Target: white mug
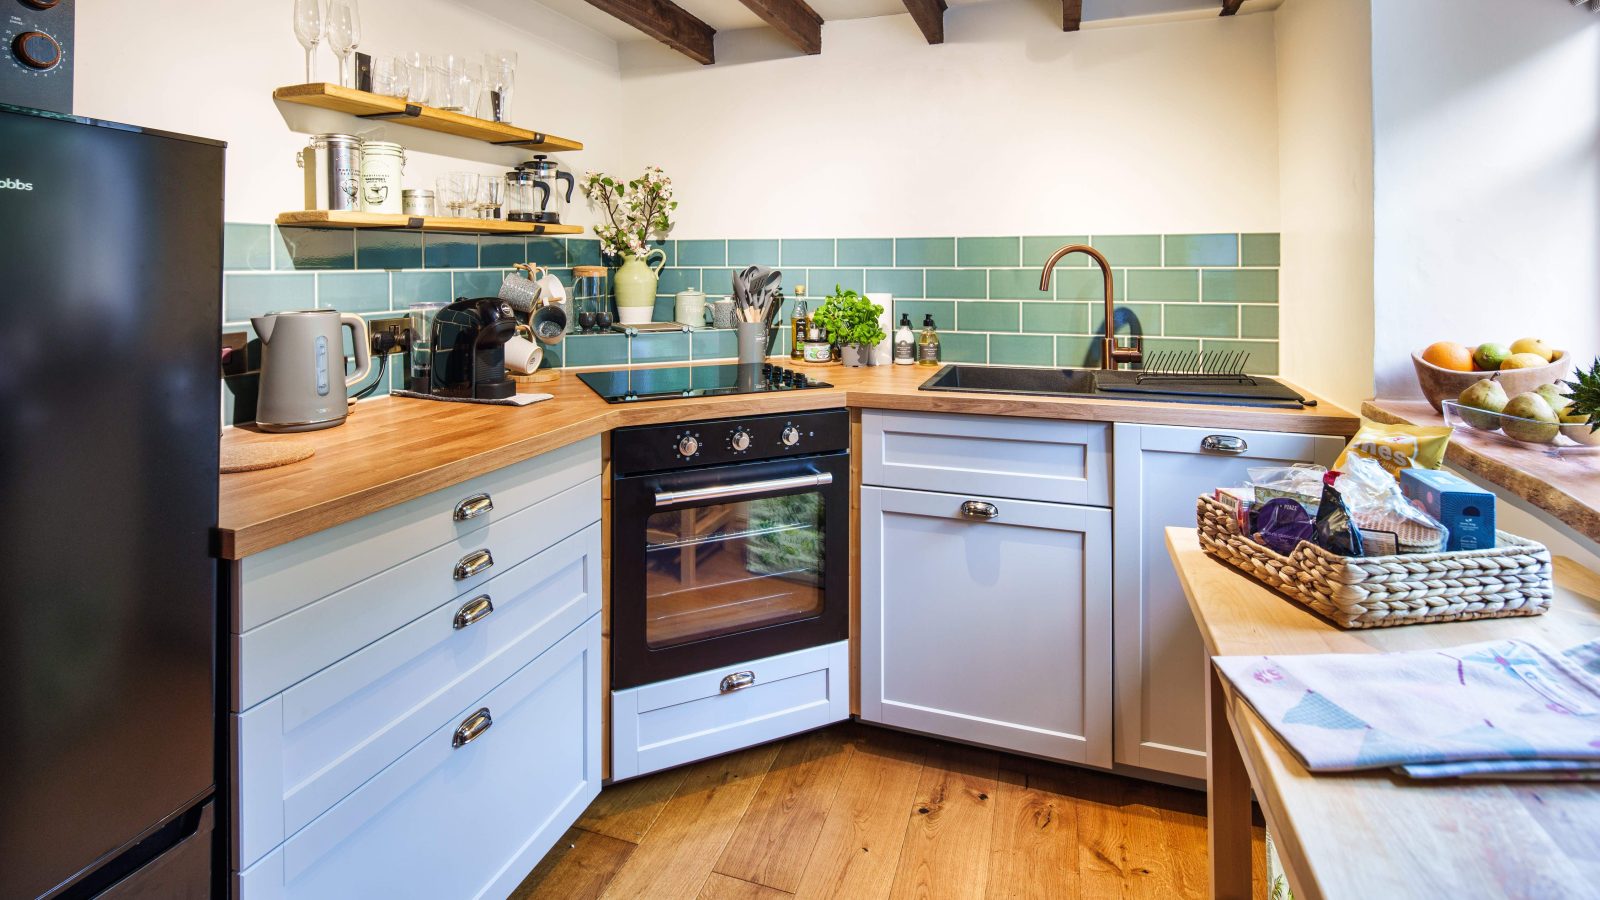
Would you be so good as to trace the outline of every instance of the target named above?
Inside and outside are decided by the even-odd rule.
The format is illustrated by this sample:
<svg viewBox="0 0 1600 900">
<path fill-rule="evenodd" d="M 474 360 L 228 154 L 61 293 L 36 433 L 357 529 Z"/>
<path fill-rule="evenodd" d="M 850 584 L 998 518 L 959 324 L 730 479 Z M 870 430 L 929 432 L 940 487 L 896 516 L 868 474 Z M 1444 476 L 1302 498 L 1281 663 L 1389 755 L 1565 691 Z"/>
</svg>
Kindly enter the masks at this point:
<svg viewBox="0 0 1600 900">
<path fill-rule="evenodd" d="M 547 273 L 537 281 L 538 297 L 544 303 L 564 303 L 566 298 L 565 287 L 556 275 Z"/>
<path fill-rule="evenodd" d="M 518 334 L 506 342 L 504 346 L 506 368 L 513 373 L 525 375 L 530 374 L 537 370 L 542 361 L 543 350 L 540 344 Z"/>
</svg>

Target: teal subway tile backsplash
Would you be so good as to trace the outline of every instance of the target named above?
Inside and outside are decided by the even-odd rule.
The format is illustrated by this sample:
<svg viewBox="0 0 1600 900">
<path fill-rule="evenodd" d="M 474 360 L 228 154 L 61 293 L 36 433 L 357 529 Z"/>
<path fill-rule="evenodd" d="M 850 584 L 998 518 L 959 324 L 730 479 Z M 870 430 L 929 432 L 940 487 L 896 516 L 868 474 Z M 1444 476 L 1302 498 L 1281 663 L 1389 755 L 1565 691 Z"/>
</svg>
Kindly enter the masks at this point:
<svg viewBox="0 0 1600 900">
<path fill-rule="evenodd" d="M 354 232 L 356 267 L 362 269 L 411 269 L 423 267 L 423 234 L 418 232 L 373 230 Z"/>
<path fill-rule="evenodd" d="M 956 265 L 956 240 L 952 238 L 900 238 L 895 240 L 895 265 L 900 267 L 915 266 L 937 266 L 946 267 Z"/>
<path fill-rule="evenodd" d="M 1278 272 L 1274 269 L 1223 269 L 1219 270 L 1204 270 L 1202 274 L 1202 288 L 1204 301 L 1211 302 L 1277 303 L 1278 299 Z"/>
<path fill-rule="evenodd" d="M 224 230 L 224 269 L 230 271 L 263 270 L 272 269 L 273 228 L 269 225 L 242 223 L 227 223 Z"/>
<path fill-rule="evenodd" d="M 326 273 L 315 276 L 317 281 L 317 308 L 330 308 L 345 312 L 356 312 L 363 313 L 390 309 L 390 275 L 385 272 L 354 272 L 350 273 Z"/>
<path fill-rule="evenodd" d="M 892 294 L 896 298 L 914 299 L 924 297 L 924 271 L 920 269 L 866 269 L 866 291 L 875 293 L 879 292 Z"/>
<path fill-rule="evenodd" d="M 831 239 L 785 239 L 781 241 L 780 257 L 782 266 L 787 267 L 803 266 L 830 267 L 835 265 L 835 241 Z"/>
<path fill-rule="evenodd" d="M 1238 239 L 1236 234 L 1200 234 L 1196 235 L 1166 235 L 1165 240 L 1164 266 L 1168 267 L 1185 266 L 1233 266 L 1239 264 Z"/>
<path fill-rule="evenodd" d="M 278 238 L 274 245 L 273 256 L 274 268 L 280 270 L 334 269 L 352 269 L 355 264 L 355 231 L 346 229 L 326 229 L 293 226 L 274 228 Z"/>
<path fill-rule="evenodd" d="M 1070 234 L 925 238 L 710 238 L 658 242 L 668 259 L 658 285 L 656 318 L 671 319 L 676 291 L 697 287 L 713 298 L 729 295 L 733 273 L 754 264 L 782 268 L 788 295 L 781 320 L 791 316 L 795 287 L 804 284 L 813 309 L 837 286 L 892 295 L 891 325 L 906 315 L 917 329 L 930 313 L 939 327 L 946 361 L 1067 367 L 1098 364 L 1104 280 L 1087 255 L 1073 254 L 1060 261 L 1049 292 L 1038 291 L 1039 268 L 1051 252 L 1068 243 L 1089 243 L 1113 261 L 1117 332 L 1142 334 L 1148 350 L 1250 351 L 1249 370 L 1270 375 L 1278 370 L 1279 237 L 1275 234 L 1081 235 Z M 231 329 L 264 312 L 318 306 L 361 313 L 370 318 L 402 312 L 414 302 L 447 302 L 459 296 L 493 296 L 510 265 L 523 260 L 549 268 L 570 286 L 572 265 L 604 265 L 597 240 L 587 237 L 514 237 L 280 227 L 254 223 L 227 223 L 225 234 L 225 317 Z M 550 363 L 574 367 L 728 359 L 737 353 L 733 331 L 707 329 L 651 335 L 573 334 L 544 350 Z M 245 416 L 255 403 L 239 394 L 232 407 Z"/>
<path fill-rule="evenodd" d="M 1050 299 L 1053 293 L 1039 290 L 1040 274 L 1039 269 L 990 269 L 988 280 L 988 294 L 991 299 L 1021 299 L 1025 300 Z"/>
<path fill-rule="evenodd" d="M 895 266 L 893 239 L 880 239 L 839 239 L 836 245 L 837 265 L 842 266 L 885 267 Z"/>
<path fill-rule="evenodd" d="M 957 239 L 957 254 L 956 265 L 964 268 L 1014 266 L 1020 265 L 1021 237 L 974 237 Z"/>
<path fill-rule="evenodd" d="M 678 265 L 683 266 L 724 266 L 728 264 L 726 245 L 725 240 L 686 240 L 678 242 Z"/>
<path fill-rule="evenodd" d="M 264 273 L 260 274 L 227 274 L 224 279 L 224 320 L 230 322 L 244 322 L 251 317 L 273 312 L 315 308 L 315 276 L 310 274 Z"/>
<path fill-rule="evenodd" d="M 1280 266 L 1280 235 L 1273 233 L 1247 233 L 1240 236 L 1241 248 L 1241 264 L 1248 267 L 1264 266 L 1275 267 Z"/>
<path fill-rule="evenodd" d="M 971 299 L 987 298 L 987 272 L 983 269 L 928 269 L 925 274 L 925 294 L 928 298 Z"/>
</svg>

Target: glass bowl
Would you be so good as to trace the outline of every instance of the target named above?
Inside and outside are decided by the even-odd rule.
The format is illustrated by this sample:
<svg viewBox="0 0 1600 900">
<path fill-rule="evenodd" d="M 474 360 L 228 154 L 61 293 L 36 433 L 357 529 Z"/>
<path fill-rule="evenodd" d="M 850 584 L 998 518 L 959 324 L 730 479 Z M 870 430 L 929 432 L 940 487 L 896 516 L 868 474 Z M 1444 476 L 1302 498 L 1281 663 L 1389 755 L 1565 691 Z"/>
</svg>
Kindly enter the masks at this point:
<svg viewBox="0 0 1600 900">
<path fill-rule="evenodd" d="M 1600 432 L 1589 433 L 1589 425 L 1572 423 L 1554 425 L 1465 406 L 1457 401 L 1446 400 L 1441 403 L 1445 423 L 1463 431 L 1490 436 L 1504 444 L 1543 451 L 1555 457 L 1570 453 L 1588 453 L 1600 451 Z"/>
</svg>

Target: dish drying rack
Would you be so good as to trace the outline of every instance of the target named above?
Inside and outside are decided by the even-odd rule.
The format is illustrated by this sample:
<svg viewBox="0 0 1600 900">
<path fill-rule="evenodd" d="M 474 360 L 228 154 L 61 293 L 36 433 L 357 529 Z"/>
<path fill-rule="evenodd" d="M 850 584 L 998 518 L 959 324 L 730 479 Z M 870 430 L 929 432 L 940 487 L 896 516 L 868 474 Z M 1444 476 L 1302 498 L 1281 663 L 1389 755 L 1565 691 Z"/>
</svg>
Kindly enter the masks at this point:
<svg viewBox="0 0 1600 900">
<path fill-rule="evenodd" d="M 1253 386 L 1258 382 L 1244 372 L 1252 353 L 1244 350 L 1213 352 L 1181 350 L 1165 350 L 1152 352 L 1146 359 L 1136 379 L 1137 384 L 1158 383 L 1165 381 L 1182 381 L 1189 384 L 1202 383 L 1248 385 Z"/>
</svg>

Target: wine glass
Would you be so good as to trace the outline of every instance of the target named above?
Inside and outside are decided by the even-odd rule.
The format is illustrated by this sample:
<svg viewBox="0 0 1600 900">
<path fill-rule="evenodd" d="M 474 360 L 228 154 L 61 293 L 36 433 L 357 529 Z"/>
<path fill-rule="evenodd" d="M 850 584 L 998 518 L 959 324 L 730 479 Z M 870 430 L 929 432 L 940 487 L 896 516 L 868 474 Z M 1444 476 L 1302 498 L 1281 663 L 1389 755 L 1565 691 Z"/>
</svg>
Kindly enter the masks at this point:
<svg viewBox="0 0 1600 900">
<path fill-rule="evenodd" d="M 517 53 L 509 50 L 487 52 L 484 59 L 485 73 L 485 87 L 487 95 L 488 119 L 499 122 L 510 122 L 510 107 L 517 61 Z"/>
<path fill-rule="evenodd" d="M 359 44 L 361 37 L 361 25 L 357 0 L 329 0 L 327 20 L 327 35 L 332 48 L 339 59 L 339 82 L 341 86 L 349 86 L 350 79 L 347 74 L 347 60 Z"/>
<path fill-rule="evenodd" d="M 324 21 L 321 8 L 322 0 L 295 0 L 293 12 L 295 36 L 306 52 L 306 83 L 314 83 L 314 59 L 315 51 L 323 36 L 324 28 Z"/>
</svg>

